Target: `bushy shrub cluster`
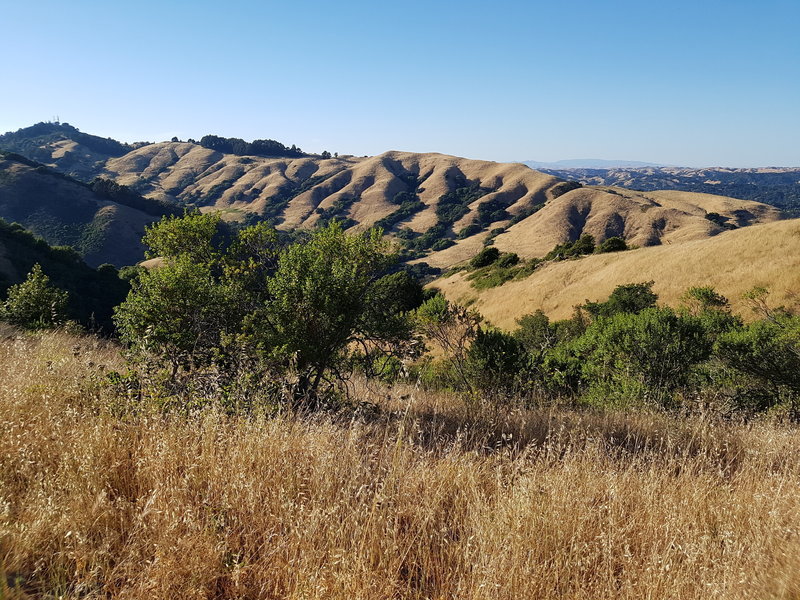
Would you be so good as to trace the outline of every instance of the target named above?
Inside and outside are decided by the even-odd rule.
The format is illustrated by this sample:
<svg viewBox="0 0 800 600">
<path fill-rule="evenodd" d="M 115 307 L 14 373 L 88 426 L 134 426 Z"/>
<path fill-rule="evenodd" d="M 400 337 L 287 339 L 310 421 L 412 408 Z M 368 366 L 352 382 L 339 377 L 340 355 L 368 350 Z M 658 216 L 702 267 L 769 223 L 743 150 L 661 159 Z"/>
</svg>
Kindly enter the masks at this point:
<svg viewBox="0 0 800 600">
<path fill-rule="evenodd" d="M 438 360 L 434 369 L 437 380 L 427 383 L 494 397 L 511 393 L 555 399 L 571 398 L 576 402 L 600 406 L 626 407 L 642 405 L 660 409 L 696 409 L 714 401 L 718 410 L 752 413 L 782 407 L 793 420 L 800 417 L 800 316 L 782 309 L 768 310 L 763 289 L 752 293 L 753 303 L 762 310 L 762 318 L 747 324 L 730 312 L 727 300 L 709 287 L 698 287 L 688 290 L 679 309 L 659 306 L 651 282 L 619 285 L 606 301 L 580 305 L 570 319 L 552 322 L 541 310 L 518 319 L 516 332 L 508 333 L 482 325 L 477 314 L 450 304 L 442 297 L 431 299 L 418 310 L 440 324 L 437 331 L 423 330 L 427 337 L 437 341 L 446 358 Z"/>
<path fill-rule="evenodd" d="M 500 286 L 513 279 L 522 279 L 534 272 L 539 265 L 548 261 L 558 261 L 577 258 L 590 254 L 624 251 L 630 249 L 624 239 L 617 237 L 608 238 L 596 246 L 592 235 L 584 234 L 574 241 L 556 245 L 544 258 L 521 259 L 516 253 L 501 253 L 490 244 L 471 259 L 467 267 L 473 271 L 467 277 L 473 287 L 479 290 Z M 458 236 L 469 234 L 471 226 L 468 226 Z M 499 228 L 491 233 L 503 233 L 505 228 Z M 491 234 L 486 241 L 492 242 L 493 238 Z"/>
<path fill-rule="evenodd" d="M 98 268 L 97 276 L 132 285 L 128 298 L 116 308 L 114 322 L 130 359 L 170 397 L 192 398 L 199 385 L 213 397 L 248 398 L 267 389 L 272 396 L 311 408 L 335 399 L 353 369 L 389 380 L 415 371 L 424 385 L 455 390 L 470 398 L 504 402 L 514 398 L 564 399 L 594 406 L 647 406 L 660 409 L 693 409 L 715 403 L 720 410 L 750 413 L 779 409 L 792 420 L 800 417 L 800 315 L 770 305 L 767 289 L 756 288 L 746 296 L 759 317 L 748 323 L 731 312 L 728 300 L 708 286 L 688 289 L 678 309 L 658 305 L 652 281 L 619 285 L 606 300 L 577 306 L 571 318 L 553 322 L 541 310 L 518 319 L 516 330 L 508 333 L 483 322 L 479 313 L 448 301 L 440 294 L 425 292 L 408 270 L 397 270 L 396 256 L 380 230 L 348 236 L 338 221 L 303 235 L 282 236 L 263 222 L 233 231 L 222 226 L 218 215 L 196 213 L 167 218 L 148 228 L 144 239 L 149 257 L 161 259 L 160 267 L 127 269 L 119 274 L 110 266 Z M 69 294 L 53 283 L 37 263 L 24 282 L 10 287 L 0 307 L 0 319 L 32 329 L 62 326 L 69 322 Z M 525 267 L 516 255 L 488 247 L 472 260 L 477 273 L 501 274 Z M 423 342 L 439 348 L 436 358 L 418 363 Z M 81 262 L 66 250 L 50 250 L 64 261 Z M 10 239 L 19 234 L 13 226 L 6 226 Z"/>
</svg>

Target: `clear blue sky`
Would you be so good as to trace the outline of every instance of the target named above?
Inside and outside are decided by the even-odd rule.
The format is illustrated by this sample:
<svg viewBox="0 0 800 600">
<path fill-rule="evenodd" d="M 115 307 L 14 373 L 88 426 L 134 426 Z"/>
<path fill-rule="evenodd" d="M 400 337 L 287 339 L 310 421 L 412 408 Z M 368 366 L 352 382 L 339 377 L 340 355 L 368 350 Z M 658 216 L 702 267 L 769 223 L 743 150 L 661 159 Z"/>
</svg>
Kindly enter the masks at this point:
<svg viewBox="0 0 800 600">
<path fill-rule="evenodd" d="M 127 141 L 198 138 L 207 133 L 246 138 L 271 138 L 309 150 L 373 155 L 390 149 L 432 151 L 497 161 L 581 158 L 629 159 L 692 166 L 800 166 L 800 0 L 617 1 L 613 0 L 488 1 L 240 1 L 165 0 L 53 2 L 0 0 L 0 32 L 3 43 L 0 131 L 12 130 L 57 116 L 84 131 Z"/>
</svg>

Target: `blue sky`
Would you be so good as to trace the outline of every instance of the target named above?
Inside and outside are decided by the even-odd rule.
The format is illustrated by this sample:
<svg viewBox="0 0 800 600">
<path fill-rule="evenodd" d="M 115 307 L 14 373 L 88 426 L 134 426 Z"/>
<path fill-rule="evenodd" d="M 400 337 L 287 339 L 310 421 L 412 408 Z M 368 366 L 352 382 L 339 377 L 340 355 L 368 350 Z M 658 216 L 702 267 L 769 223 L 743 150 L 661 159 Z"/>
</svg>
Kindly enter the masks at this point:
<svg viewBox="0 0 800 600">
<path fill-rule="evenodd" d="M 84 131 L 128 141 L 198 138 L 207 133 L 246 138 L 272 138 L 310 150 L 373 155 L 391 149 L 443 153 L 498 161 L 591 158 L 638 160 L 689 166 L 800 166 L 800 0 L 590 1 L 414 1 L 398 3 L 350 1 L 129 1 L 15 2 L 0 0 L 4 59 L 0 105 L 0 131 L 12 130 L 57 116 Z"/>
</svg>

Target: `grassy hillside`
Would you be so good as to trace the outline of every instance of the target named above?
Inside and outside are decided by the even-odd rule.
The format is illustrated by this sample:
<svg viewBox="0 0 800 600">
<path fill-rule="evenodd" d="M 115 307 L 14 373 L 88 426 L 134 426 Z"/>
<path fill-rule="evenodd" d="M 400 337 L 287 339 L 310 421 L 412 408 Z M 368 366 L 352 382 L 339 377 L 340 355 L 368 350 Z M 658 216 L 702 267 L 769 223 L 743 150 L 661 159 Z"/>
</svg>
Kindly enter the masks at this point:
<svg viewBox="0 0 800 600">
<path fill-rule="evenodd" d="M 747 308 L 740 295 L 754 286 L 767 286 L 772 292 L 773 304 L 797 305 L 795 293 L 800 287 L 800 220 L 793 219 L 728 231 L 708 239 L 700 239 L 618 253 L 596 255 L 543 265 L 526 278 L 479 292 L 473 288 L 463 272 L 437 280 L 432 283 L 453 300 L 470 303 L 496 325 L 513 330 L 515 319 L 540 308 L 553 318 L 567 318 L 574 306 L 585 302 L 603 300 L 618 285 L 633 282 L 655 281 L 653 288 L 663 303 L 677 305 L 681 294 L 690 286 L 711 285 L 731 300 L 735 311 L 747 314 Z"/>
<path fill-rule="evenodd" d="M 105 374 L 123 368 L 116 348 L 93 339 L 52 334 L 42 337 L 18 337 L 0 348 L 0 417 L 6 434 L 0 437 L 0 557 L 0 594 L 7 598 L 59 597 L 180 598 L 318 598 L 603 599 L 795 598 L 800 591 L 800 467 L 798 430 L 764 423 L 746 425 L 643 413 L 580 413 L 562 409 L 527 409 L 520 404 L 467 411 L 460 398 L 406 388 L 359 387 L 358 399 L 379 402 L 380 412 L 319 416 L 228 416 L 212 408 L 196 410 L 192 416 L 168 415 L 139 400 L 138 391 Z"/>
<path fill-rule="evenodd" d="M 537 214 L 512 227 L 496 238 L 495 244 L 501 251 L 513 251 L 524 257 L 543 256 L 556 245 L 566 240 L 574 240 L 583 234 L 589 234 L 599 241 L 615 236 L 625 239 L 629 245 L 648 246 L 712 237 L 732 227 L 740 227 L 755 223 L 780 219 L 780 213 L 775 207 L 717 196 L 666 191 L 642 193 L 615 188 L 582 188 L 568 193 L 546 206 Z M 706 218 L 711 212 L 722 216 L 722 224 Z"/>
<path fill-rule="evenodd" d="M 379 224 L 409 248 L 410 256 L 444 269 L 472 257 L 489 240 L 495 238 L 497 246 L 527 256 L 541 256 L 557 244 L 590 232 L 598 241 L 621 234 L 632 244 L 647 245 L 712 236 L 731 227 L 778 219 L 781 213 L 773 207 L 705 194 L 657 193 L 640 194 L 617 188 L 582 188 L 518 165 L 471 160 L 444 155 L 389 152 L 372 158 L 300 159 L 269 159 L 223 155 L 192 144 L 165 143 L 149 145 L 109 162 L 105 175 L 147 194 L 223 212 L 231 220 L 255 216 L 272 219 L 283 228 L 309 227 L 335 217 L 358 229 Z M 719 213 L 723 224 L 708 220 L 707 213 Z"/>
<path fill-rule="evenodd" d="M 541 203 L 547 200 L 546 191 L 559 183 L 558 179 L 537 173 L 519 164 L 504 164 L 464 159 L 444 155 L 391 152 L 368 158 L 330 158 L 269 159 L 221 154 L 193 144 L 162 143 L 141 148 L 123 157 L 109 161 L 106 173 L 121 183 L 132 186 L 145 194 L 168 195 L 188 204 L 194 203 L 234 211 L 244 211 L 281 217 L 282 224 L 287 227 L 311 225 L 321 217 L 317 209 L 329 209 L 338 201 L 354 199 L 353 206 L 339 216 L 352 218 L 364 225 L 369 225 L 395 211 L 401 202 L 393 204 L 398 193 L 417 195 L 425 206 L 416 217 L 397 221 L 420 233 L 436 222 L 434 212 L 438 198 L 460 186 L 474 183 L 495 195 L 483 200 L 499 195 L 507 207 Z M 276 211 L 282 201 L 287 205 Z"/>
<path fill-rule="evenodd" d="M 208 136 L 214 143 L 170 142 L 105 148 L 104 142 L 87 140 L 63 126 L 43 126 L 48 135 L 38 136 L 24 130 L 0 138 L 0 147 L 10 139 L 20 148 L 61 168 L 64 164 L 54 145 L 89 143 L 108 152 L 92 166 L 93 172 L 161 203 L 221 212 L 226 220 L 247 223 L 264 219 L 284 229 L 309 228 L 337 219 L 356 231 L 378 225 L 398 239 L 407 260 L 427 263 L 435 268 L 448 268 L 467 260 L 488 243 L 527 257 L 544 255 L 556 245 L 590 233 L 598 243 L 611 236 L 623 236 L 629 244 L 645 246 L 714 236 L 725 229 L 780 218 L 777 208 L 712 195 L 675 192 L 637 192 L 611 187 L 586 187 L 529 169 L 523 164 L 472 160 L 445 155 L 392 152 L 364 158 L 308 156 L 275 142 L 278 151 L 290 155 L 278 158 L 242 154 L 262 146 Z M 111 222 L 137 227 L 135 215 L 100 214 L 86 232 L 87 223 L 96 219 L 89 208 L 76 209 L 70 222 L 53 207 L 28 220 L 25 224 L 53 242 L 75 244 L 88 259 L 95 262 L 89 247 L 102 237 L 93 234 Z M 134 233 L 115 230 L 116 249 L 135 247 Z M 113 250 L 106 246 L 97 254 L 105 256 Z M 65 190 L 47 192 L 54 197 Z M 76 230 L 75 218 L 84 223 Z"/>
</svg>

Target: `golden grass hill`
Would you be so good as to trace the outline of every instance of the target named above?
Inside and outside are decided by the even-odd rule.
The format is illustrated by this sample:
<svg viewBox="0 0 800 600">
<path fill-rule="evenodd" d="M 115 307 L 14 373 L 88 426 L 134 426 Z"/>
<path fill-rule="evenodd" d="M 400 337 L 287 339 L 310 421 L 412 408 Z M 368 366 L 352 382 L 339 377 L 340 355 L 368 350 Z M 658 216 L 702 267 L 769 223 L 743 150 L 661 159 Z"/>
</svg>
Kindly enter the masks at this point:
<svg viewBox="0 0 800 600">
<path fill-rule="evenodd" d="M 195 140 L 126 144 L 84 133 L 66 123 L 41 123 L 0 137 L 0 219 L 16 222 L 54 245 L 72 245 L 92 267 L 108 262 L 120 267 L 144 259 L 140 239 L 146 225 L 168 214 L 182 214 L 186 208 L 220 212 L 230 224 L 268 221 L 281 230 L 316 227 L 335 219 L 354 232 L 378 225 L 397 242 L 404 262 L 451 298 L 474 306 L 498 326 L 512 326 L 516 317 L 540 308 L 555 317 L 567 316 L 576 303 L 604 298 L 617 284 L 633 281 L 655 281 L 654 290 L 669 304 L 690 285 L 712 285 L 732 299 L 754 285 L 767 285 L 780 297 L 800 288 L 800 223 L 772 204 L 714 194 L 670 189 L 656 190 L 638 180 L 640 191 L 596 181 L 591 185 L 558 174 L 537 171 L 521 163 L 498 163 L 433 153 L 387 152 L 376 156 L 312 155 L 271 140 L 245 141 L 211 136 Z M 496 249 L 501 262 L 477 268 L 469 261 L 487 247 Z M 598 252 L 609 239 L 624 241 L 625 252 Z M 577 245 L 593 244 L 577 252 Z"/>
</svg>

